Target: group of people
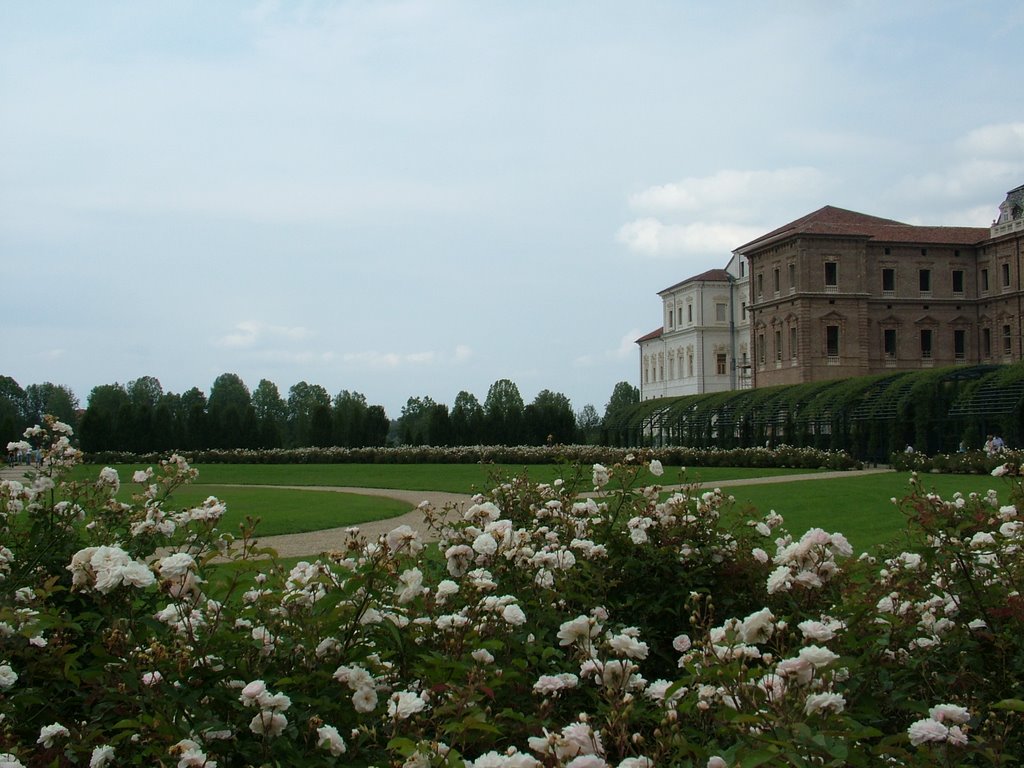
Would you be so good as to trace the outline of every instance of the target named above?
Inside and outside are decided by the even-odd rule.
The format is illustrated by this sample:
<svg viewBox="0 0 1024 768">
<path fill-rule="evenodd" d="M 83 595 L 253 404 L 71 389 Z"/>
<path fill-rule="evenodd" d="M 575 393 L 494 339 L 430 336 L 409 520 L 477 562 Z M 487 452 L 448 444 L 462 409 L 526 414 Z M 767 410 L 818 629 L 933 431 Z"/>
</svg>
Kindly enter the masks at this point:
<svg viewBox="0 0 1024 768">
<path fill-rule="evenodd" d="M 1001 436 L 989 434 L 986 439 L 983 448 L 987 456 L 993 456 L 1000 453 L 1006 449 L 1005 441 Z M 958 453 L 964 453 L 968 450 L 966 441 L 961 440 L 958 449 Z M 914 454 L 915 450 L 912 445 L 908 444 L 904 450 L 905 454 Z"/>
<path fill-rule="evenodd" d="M 39 466 L 41 461 L 41 452 L 37 449 L 32 450 L 12 449 L 8 449 L 7 462 L 9 468 L 22 465 L 29 466 Z"/>
<path fill-rule="evenodd" d="M 992 456 L 1003 451 L 1006 448 L 1005 443 L 1002 437 L 998 435 L 988 435 L 984 445 L 984 450 L 988 456 Z"/>
</svg>

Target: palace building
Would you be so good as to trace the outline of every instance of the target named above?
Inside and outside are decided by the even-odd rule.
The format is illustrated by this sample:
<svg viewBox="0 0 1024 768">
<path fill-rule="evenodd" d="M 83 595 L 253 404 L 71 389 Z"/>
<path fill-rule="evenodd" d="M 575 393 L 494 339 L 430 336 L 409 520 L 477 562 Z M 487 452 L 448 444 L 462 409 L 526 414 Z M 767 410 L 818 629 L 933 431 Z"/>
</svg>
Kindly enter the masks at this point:
<svg viewBox="0 0 1024 768">
<path fill-rule="evenodd" d="M 641 399 L 814 381 L 910 369 L 985 363 L 1006 363 L 1024 360 L 1024 256 L 1024 185 L 1009 191 L 991 228 L 919 226 L 826 206 L 736 248 L 726 268 L 710 270 L 661 291 L 663 326 L 637 340 L 640 350 Z"/>
</svg>

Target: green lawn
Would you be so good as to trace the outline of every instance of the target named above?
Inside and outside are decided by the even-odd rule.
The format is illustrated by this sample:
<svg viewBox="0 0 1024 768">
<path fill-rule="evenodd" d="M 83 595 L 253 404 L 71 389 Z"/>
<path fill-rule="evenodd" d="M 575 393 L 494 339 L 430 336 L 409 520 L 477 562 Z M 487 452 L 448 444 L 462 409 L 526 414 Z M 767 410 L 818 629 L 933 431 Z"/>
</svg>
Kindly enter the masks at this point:
<svg viewBox="0 0 1024 768">
<path fill-rule="evenodd" d="M 909 493 L 909 473 L 890 473 L 791 483 L 742 486 L 722 489 L 736 498 L 738 508 L 753 507 L 762 515 L 773 509 L 784 517 L 786 528 L 796 537 L 811 527 L 819 527 L 831 532 L 841 532 L 847 537 L 857 552 L 891 541 L 901 535 L 906 529 L 906 519 L 890 500 L 894 497 L 901 499 Z M 1007 481 L 988 476 L 970 475 L 923 475 L 922 479 L 926 490 L 935 492 L 944 498 L 951 498 L 956 491 L 983 493 L 994 488 L 1005 500 L 1009 487 Z"/>
<path fill-rule="evenodd" d="M 411 510 L 410 503 L 378 497 L 326 491 L 233 487 L 203 485 L 180 489 L 174 495 L 171 505 L 175 508 L 196 506 L 209 496 L 214 495 L 226 504 L 227 510 L 220 526 L 221 530 L 235 532 L 247 516 L 260 518 L 258 533 L 263 536 L 311 531 L 352 525 L 401 515 Z"/>
<path fill-rule="evenodd" d="M 492 471 L 523 472 L 524 467 L 487 465 L 379 465 L 335 464 L 323 465 L 202 465 L 198 483 L 177 493 L 174 507 L 196 504 L 212 493 L 228 503 L 228 515 L 222 528 L 234 531 L 246 515 L 261 517 L 259 529 L 262 536 L 343 526 L 398 515 L 410 510 L 407 504 L 377 497 L 312 490 L 294 490 L 260 487 L 270 485 L 346 486 L 468 493 L 488 487 Z M 886 473 L 800 482 L 739 486 L 725 489 L 737 500 L 737 510 L 755 508 L 759 517 L 773 508 L 784 517 L 787 529 L 797 537 L 811 526 L 844 533 L 858 552 L 891 541 L 905 530 L 905 519 L 889 499 L 908 494 L 908 473 Z M 1005 498 L 1008 482 L 987 476 L 963 475 L 923 475 L 926 487 L 948 498 L 957 490 L 967 493 L 995 488 Z M 713 467 L 688 469 L 686 480 L 714 483 L 726 480 L 799 473 L 803 470 L 775 470 Z M 550 481 L 570 470 L 556 466 L 532 466 L 526 469 L 532 479 Z M 124 485 L 122 496 L 131 492 L 132 467 L 118 467 Z M 657 480 L 665 485 L 679 481 L 679 468 L 666 467 L 665 475 Z M 96 477 L 97 466 L 79 469 L 81 478 Z"/>
<path fill-rule="evenodd" d="M 532 480 L 550 482 L 560 477 L 568 477 L 572 468 L 556 465 L 534 465 L 527 467 L 516 465 L 444 464 L 292 464 L 270 465 L 236 464 L 195 465 L 199 472 L 197 485 L 296 485 L 389 488 L 407 490 L 432 490 L 467 494 L 491 488 L 491 475 L 497 473 L 512 475 L 527 472 Z M 758 468 L 698 467 L 687 469 L 687 479 L 714 482 L 721 480 L 803 473 L 814 470 Z M 655 478 L 645 473 L 642 482 L 667 484 L 679 482 L 680 467 L 666 466 L 664 477 Z M 135 469 L 145 469 L 144 465 L 115 465 L 124 484 L 128 484 Z M 95 478 L 100 467 L 88 466 L 76 468 L 75 477 L 82 479 Z M 589 468 L 585 468 L 584 485 L 589 484 Z"/>
</svg>

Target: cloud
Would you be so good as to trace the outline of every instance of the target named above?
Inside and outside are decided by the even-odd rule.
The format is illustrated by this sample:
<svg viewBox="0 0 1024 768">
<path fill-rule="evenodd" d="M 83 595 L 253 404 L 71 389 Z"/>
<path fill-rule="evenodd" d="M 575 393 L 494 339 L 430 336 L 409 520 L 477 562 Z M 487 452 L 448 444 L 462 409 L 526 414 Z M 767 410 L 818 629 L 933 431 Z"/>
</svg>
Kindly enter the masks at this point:
<svg viewBox="0 0 1024 768">
<path fill-rule="evenodd" d="M 1019 157 L 1024 156 L 1024 122 L 986 125 L 972 130 L 958 141 L 958 147 L 961 151 L 971 155 L 993 156 L 1002 158 L 1015 156 Z"/>
<path fill-rule="evenodd" d="M 458 344 L 450 355 L 440 354 L 435 351 L 399 352 L 382 352 L 374 350 L 343 353 L 339 359 L 344 363 L 362 368 L 373 369 L 396 369 L 408 367 L 420 367 L 464 362 L 472 357 L 473 351 L 468 345 Z"/>
<path fill-rule="evenodd" d="M 610 362 L 619 362 L 630 359 L 637 354 L 636 339 L 643 335 L 643 331 L 633 328 L 623 335 L 615 348 L 596 353 L 579 356 L 574 360 L 574 364 L 579 367 L 588 367 Z"/>
<path fill-rule="evenodd" d="M 686 178 L 680 181 L 650 187 L 630 196 L 629 203 L 635 209 L 654 212 L 714 213 L 720 218 L 748 220 L 758 218 L 763 201 L 771 198 L 813 195 L 822 187 L 824 178 L 820 171 L 811 167 L 795 167 L 764 171 L 721 170 L 711 176 Z"/>
<path fill-rule="evenodd" d="M 250 349 L 272 341 L 282 340 L 291 342 L 300 341 L 310 336 L 310 332 L 305 328 L 280 326 L 263 323 L 259 321 L 243 321 L 236 324 L 230 332 L 214 340 L 214 344 L 219 347 L 242 349 Z"/>
<path fill-rule="evenodd" d="M 757 227 L 711 223 L 667 224 L 655 218 L 644 218 L 627 223 L 618 230 L 616 239 L 634 253 L 656 257 L 672 257 L 687 253 L 717 254 L 723 263 L 734 248 L 753 239 L 765 231 L 763 227 Z"/>
<path fill-rule="evenodd" d="M 785 212 L 779 208 L 781 203 L 792 206 L 794 200 L 807 199 L 809 206 L 817 203 L 825 186 L 825 175 L 816 168 L 800 166 L 770 170 L 741 170 L 725 169 L 704 177 L 688 177 L 678 181 L 651 186 L 629 197 L 629 206 L 635 210 L 651 214 L 623 224 L 616 233 L 616 239 L 634 253 L 652 257 L 674 257 L 685 254 L 711 256 L 724 263 L 733 249 L 765 232 Z"/>
<path fill-rule="evenodd" d="M 981 126 L 971 130 L 952 143 L 948 157 L 929 172 L 906 176 L 892 186 L 897 198 L 914 204 L 923 213 L 903 217 L 909 223 L 986 226 L 997 216 L 1002 193 L 1018 185 L 1024 173 L 1024 123 L 1004 123 Z"/>
</svg>

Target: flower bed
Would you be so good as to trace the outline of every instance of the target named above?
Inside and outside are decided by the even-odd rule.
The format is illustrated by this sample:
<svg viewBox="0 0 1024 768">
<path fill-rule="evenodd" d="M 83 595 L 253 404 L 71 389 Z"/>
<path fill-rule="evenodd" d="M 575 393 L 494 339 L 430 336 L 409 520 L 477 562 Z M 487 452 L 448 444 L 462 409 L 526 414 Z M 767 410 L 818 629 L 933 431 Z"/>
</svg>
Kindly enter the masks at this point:
<svg viewBox="0 0 1024 768">
<path fill-rule="evenodd" d="M 557 445 L 553 446 L 495 446 L 441 447 L 419 446 L 391 448 L 315 448 L 252 450 L 248 449 L 209 449 L 190 452 L 188 458 L 192 464 L 227 463 L 250 464 L 303 464 L 358 463 L 362 464 L 455 463 L 486 463 L 523 465 L 552 464 L 567 461 L 587 465 L 595 463 L 615 464 L 638 450 L 586 445 Z M 657 450 L 664 461 L 679 466 L 695 467 L 706 466 L 822 468 L 841 470 L 860 468 L 861 464 L 845 452 L 792 447 L 784 445 L 775 448 L 705 449 L 667 447 Z M 83 456 L 88 464 L 158 463 L 162 457 L 156 454 L 136 454 L 125 452 L 104 452 Z"/>
<path fill-rule="evenodd" d="M 66 483 L 63 476 L 79 459 L 66 426 L 53 422 L 26 437 L 46 450 L 43 471 L 30 483 L 0 482 L 0 716 L 0 761 L 12 765 L 327 765 L 519 767 L 838 765 L 988 765 L 1024 753 L 1020 690 L 1024 669 L 1021 485 L 1013 476 L 1008 503 L 993 493 L 944 500 L 915 488 L 900 504 L 917 547 L 857 557 L 842 534 L 815 528 L 798 537 L 786 532 L 779 514 L 740 520 L 722 491 L 682 491 L 662 501 L 659 487 L 635 484 L 641 468 L 660 476 L 663 463 L 649 454 L 625 455 L 614 464 L 594 465 L 586 488 L 509 479 L 444 523 L 437 511 L 424 507 L 425 522 L 441 535 L 436 549 L 407 526 L 368 542 L 354 528 L 344 549 L 288 567 L 259 545 L 250 526 L 231 535 L 216 528 L 225 505 L 215 497 L 194 508 L 175 508 L 172 492 L 196 474 L 184 459 L 175 456 L 131 478 L 138 491 L 129 505 L 114 500 L 122 478 L 106 467 L 89 483 Z"/>
<path fill-rule="evenodd" d="M 916 452 L 910 453 L 900 452 L 892 454 L 890 461 L 893 468 L 902 471 L 931 472 L 961 474 L 989 474 L 996 468 L 1008 463 L 1020 466 L 1024 461 L 1024 450 L 1004 450 L 997 453 L 990 453 L 980 450 L 972 450 L 953 454 L 936 454 L 931 456 Z"/>
</svg>

